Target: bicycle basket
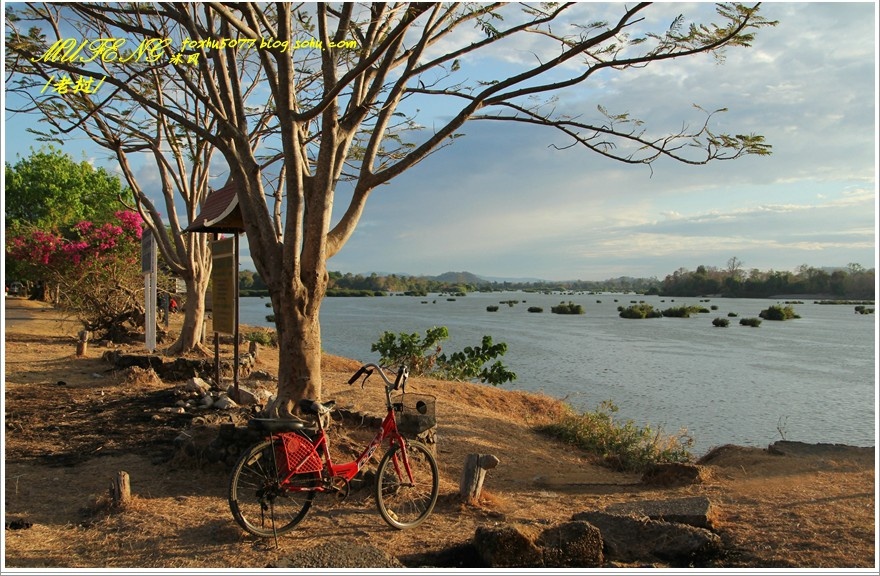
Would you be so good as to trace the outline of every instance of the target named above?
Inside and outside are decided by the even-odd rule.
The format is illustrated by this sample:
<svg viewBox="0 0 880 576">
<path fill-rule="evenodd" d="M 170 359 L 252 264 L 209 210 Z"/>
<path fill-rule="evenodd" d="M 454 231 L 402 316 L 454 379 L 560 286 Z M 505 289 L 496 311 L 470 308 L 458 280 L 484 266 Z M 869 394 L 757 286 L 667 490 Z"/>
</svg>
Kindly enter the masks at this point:
<svg viewBox="0 0 880 576">
<path fill-rule="evenodd" d="M 279 471 L 286 475 L 292 472 L 300 473 L 321 471 L 323 466 L 320 458 L 309 441 L 295 433 L 280 434 L 280 442 L 275 444 L 275 453 Z"/>
<path fill-rule="evenodd" d="M 436 402 L 435 396 L 422 394 L 407 393 L 396 397 L 391 401 L 396 413 L 396 419 L 398 430 L 403 434 L 416 435 L 436 426 L 435 406 Z"/>
</svg>

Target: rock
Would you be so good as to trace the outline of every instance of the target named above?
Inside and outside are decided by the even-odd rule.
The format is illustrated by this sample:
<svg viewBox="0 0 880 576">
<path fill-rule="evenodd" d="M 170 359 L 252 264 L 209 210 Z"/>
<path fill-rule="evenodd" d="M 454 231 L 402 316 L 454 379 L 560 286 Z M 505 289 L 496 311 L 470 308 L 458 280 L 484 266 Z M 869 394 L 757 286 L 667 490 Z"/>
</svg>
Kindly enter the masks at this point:
<svg viewBox="0 0 880 576">
<path fill-rule="evenodd" d="M 185 391 L 198 393 L 199 395 L 203 396 L 207 394 L 211 388 L 209 384 L 202 379 L 198 377 L 192 377 L 185 383 L 183 387 Z"/>
<path fill-rule="evenodd" d="M 262 370 L 255 370 L 249 374 L 247 380 L 266 381 L 271 381 L 275 380 L 275 377 L 266 371 Z"/>
<path fill-rule="evenodd" d="M 538 567 L 543 566 L 543 554 L 541 549 L 536 545 L 534 537 L 522 527 L 517 525 L 506 525 L 494 527 L 478 527 L 473 538 L 473 544 L 483 563 L 490 568 Z"/>
<path fill-rule="evenodd" d="M 225 410 L 235 408 L 239 405 L 226 395 L 222 395 L 213 403 L 213 407 L 220 410 Z"/>
<path fill-rule="evenodd" d="M 543 563 L 545 567 L 594 567 L 601 566 L 603 562 L 603 542 L 599 529 L 586 522 L 578 521 L 572 521 L 548 529 L 542 532 L 537 542 L 543 549 Z"/>
<path fill-rule="evenodd" d="M 215 402 L 213 398 L 210 394 L 206 394 L 201 400 L 200 405 L 206 408 L 211 408 L 215 403 Z"/>
<path fill-rule="evenodd" d="M 264 403 L 265 396 L 258 391 L 239 385 L 238 394 L 238 399 L 237 401 L 239 405 L 247 406 L 256 405 Z M 234 397 L 234 385 L 230 385 L 226 391 L 230 397 Z"/>
<path fill-rule="evenodd" d="M 804 456 L 813 457 L 818 456 L 832 458 L 867 456 L 872 457 L 876 452 L 873 447 L 859 447 L 840 444 L 819 443 L 811 444 L 802 442 L 784 441 L 777 441 L 768 446 L 767 451 L 771 454 L 787 456 Z"/>
<path fill-rule="evenodd" d="M 607 506 L 603 511 L 608 513 L 629 516 L 645 516 L 653 520 L 679 523 L 711 530 L 714 528 L 715 512 L 711 503 L 708 498 L 701 496 L 660 500 L 648 500 L 620 503 Z"/>
<path fill-rule="evenodd" d="M 652 465 L 643 475 L 641 479 L 642 483 L 650 485 L 677 486 L 698 483 L 702 482 L 700 467 L 693 464 L 685 463 L 661 463 Z"/>
<path fill-rule="evenodd" d="M 676 565 L 687 566 L 696 558 L 707 558 L 718 554 L 721 550 L 721 540 L 718 535 L 705 529 L 678 523 L 653 520 L 646 517 L 625 516 L 606 512 L 595 511 L 579 513 L 573 516 L 573 520 L 585 521 L 600 529 L 603 541 L 603 550 L 606 560 L 625 562 L 648 562 L 658 560 Z"/>
<path fill-rule="evenodd" d="M 269 564 L 266 568 L 405 568 L 398 560 L 384 551 L 372 546 L 354 544 L 342 541 L 331 541 L 312 546 L 307 546 Z"/>
</svg>

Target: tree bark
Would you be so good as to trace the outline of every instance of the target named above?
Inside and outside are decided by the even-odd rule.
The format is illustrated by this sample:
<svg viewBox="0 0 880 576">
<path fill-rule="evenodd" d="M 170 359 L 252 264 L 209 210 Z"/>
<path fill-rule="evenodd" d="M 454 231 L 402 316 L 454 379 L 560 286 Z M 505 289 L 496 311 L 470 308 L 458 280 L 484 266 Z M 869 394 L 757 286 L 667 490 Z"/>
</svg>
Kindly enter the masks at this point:
<svg viewBox="0 0 880 576">
<path fill-rule="evenodd" d="M 205 317 L 205 294 L 211 267 L 207 271 L 194 273 L 192 281 L 186 282 L 187 290 L 183 324 L 178 338 L 166 351 L 166 355 L 175 355 L 193 351 L 197 351 L 208 356 L 210 353 L 202 344 L 201 336 Z"/>
<path fill-rule="evenodd" d="M 275 318 L 280 358 L 277 395 L 275 399 L 266 409 L 268 417 L 279 418 L 291 418 L 297 415 L 296 404 L 299 399 L 320 400 L 322 386 L 321 367 L 321 334 L 317 306 L 305 313 L 296 310 L 297 306 L 292 303 L 286 306 L 275 306 Z"/>
</svg>

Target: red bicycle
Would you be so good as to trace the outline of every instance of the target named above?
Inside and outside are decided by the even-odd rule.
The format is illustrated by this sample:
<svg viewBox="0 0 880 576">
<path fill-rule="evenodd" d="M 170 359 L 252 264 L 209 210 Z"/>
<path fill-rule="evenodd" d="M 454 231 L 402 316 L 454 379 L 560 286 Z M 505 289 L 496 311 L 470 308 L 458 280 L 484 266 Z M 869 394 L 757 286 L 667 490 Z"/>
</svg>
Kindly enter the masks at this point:
<svg viewBox="0 0 880 576">
<path fill-rule="evenodd" d="M 307 428 L 303 422 L 284 419 L 250 419 L 248 426 L 263 433 L 266 437 L 245 451 L 233 469 L 229 483 L 228 500 L 234 519 L 245 531 L 260 537 L 275 537 L 291 530 L 304 519 L 317 493 L 333 493 L 342 500 L 350 493 L 350 484 L 386 439 L 389 447 L 378 466 L 373 488 L 379 513 L 390 526 L 397 529 L 411 528 L 421 523 L 430 515 L 437 501 L 439 490 L 438 466 L 432 452 L 422 443 L 405 438 L 398 427 L 398 418 L 407 433 L 424 431 L 436 424 L 433 396 L 405 392 L 408 368 L 401 366 L 393 383 L 379 365 L 370 363 L 363 366 L 349 379 L 351 385 L 364 375 L 363 387 L 375 370 L 385 382 L 386 414 L 374 438 L 355 460 L 340 464 L 332 462 L 324 421 L 335 406 L 335 401 L 321 403 L 311 400 L 300 400 L 299 407 L 305 413 L 316 416 L 317 429 Z M 391 394 L 398 389 L 401 394 L 393 399 Z"/>
</svg>

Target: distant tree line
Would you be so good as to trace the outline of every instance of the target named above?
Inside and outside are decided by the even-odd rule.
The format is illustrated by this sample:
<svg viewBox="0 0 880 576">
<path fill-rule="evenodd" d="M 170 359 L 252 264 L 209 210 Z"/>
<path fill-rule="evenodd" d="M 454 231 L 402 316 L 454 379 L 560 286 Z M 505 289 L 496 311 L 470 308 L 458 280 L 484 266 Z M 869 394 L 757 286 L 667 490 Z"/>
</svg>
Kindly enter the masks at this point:
<svg viewBox="0 0 880 576">
<path fill-rule="evenodd" d="M 788 295 L 807 295 L 846 299 L 875 299 L 875 271 L 854 263 L 840 269 L 820 269 L 805 264 L 798 267 L 794 272 L 752 269 L 746 272 L 741 261 L 732 257 L 725 268 L 701 265 L 694 272 L 681 267 L 661 281 L 655 277 L 649 278 L 620 277 L 599 281 L 489 281 L 465 272 L 456 273 L 452 272 L 437 276 L 380 275 L 376 273 L 366 275 L 330 271 L 329 296 L 368 296 L 401 293 L 416 296 L 438 293 L 459 294 L 478 291 L 484 292 L 521 290 L 529 292 L 607 292 L 652 294 L 664 296 L 711 296 L 754 298 Z M 259 275 L 252 271 L 243 271 L 239 273 L 241 295 L 265 295 L 267 290 Z"/>
<path fill-rule="evenodd" d="M 693 272 L 682 268 L 667 276 L 657 292 L 664 296 L 684 296 L 717 295 L 727 297 L 756 298 L 783 295 L 805 295 L 852 299 L 875 299 L 875 270 L 853 263 L 842 269 L 820 269 L 805 264 L 798 267 L 794 272 L 752 269 L 747 273 L 738 265 L 733 258 L 725 270 L 701 265 Z"/>
</svg>

